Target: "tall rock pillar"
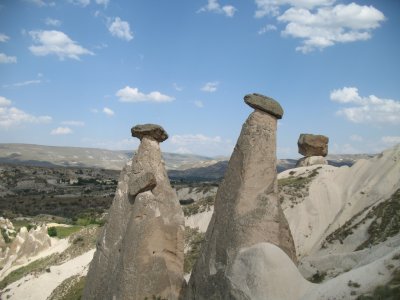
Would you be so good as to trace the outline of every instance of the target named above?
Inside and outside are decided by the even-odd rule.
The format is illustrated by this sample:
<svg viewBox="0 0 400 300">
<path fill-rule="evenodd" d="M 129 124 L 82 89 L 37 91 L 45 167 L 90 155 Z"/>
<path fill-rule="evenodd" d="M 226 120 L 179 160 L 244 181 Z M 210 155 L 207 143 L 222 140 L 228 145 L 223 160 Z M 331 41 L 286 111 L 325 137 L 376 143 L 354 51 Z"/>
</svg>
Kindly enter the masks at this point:
<svg viewBox="0 0 400 300">
<path fill-rule="evenodd" d="M 179 299 L 183 281 L 184 217 L 175 192 L 170 185 L 161 155 L 159 143 L 165 140 L 169 137 L 161 126 L 150 124 L 136 126 L 132 128 L 132 136 L 137 137 L 141 140 L 137 153 L 121 173 L 115 198 L 109 212 L 109 216 L 97 243 L 97 249 L 89 269 L 84 294 L 84 299 L 105 299 L 109 300 L 150 299 L 154 297 L 164 299 Z"/>
<path fill-rule="evenodd" d="M 185 299 L 246 299 L 241 291 L 231 282 L 232 272 L 232 266 L 240 250 L 265 242 L 274 244 L 281 248 L 292 260 L 296 262 L 295 248 L 288 224 L 280 205 L 278 195 L 276 164 L 276 138 L 277 120 L 282 117 L 283 111 L 279 103 L 271 98 L 256 94 L 251 94 L 244 97 L 245 102 L 255 110 L 248 118 L 243 126 L 223 180 L 217 192 L 213 217 L 208 228 L 201 253 L 193 269 L 189 283 L 185 293 Z"/>
</svg>

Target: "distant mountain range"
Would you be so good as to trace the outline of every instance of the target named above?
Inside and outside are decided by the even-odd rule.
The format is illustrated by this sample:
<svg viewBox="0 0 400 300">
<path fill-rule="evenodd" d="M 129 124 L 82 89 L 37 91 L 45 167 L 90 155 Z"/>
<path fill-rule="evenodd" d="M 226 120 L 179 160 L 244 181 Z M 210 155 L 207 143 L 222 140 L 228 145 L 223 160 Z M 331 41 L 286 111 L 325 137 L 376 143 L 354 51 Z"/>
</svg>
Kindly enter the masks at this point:
<svg viewBox="0 0 400 300">
<path fill-rule="evenodd" d="M 57 166 L 70 167 L 96 168 L 116 170 L 120 170 L 133 155 L 134 151 L 118 151 L 90 148 L 49 146 L 25 144 L 0 144 L 0 163 L 25 165 L 47 167 Z M 222 157 L 212 158 L 204 156 L 188 154 L 162 153 L 170 178 L 176 180 L 184 179 L 203 180 L 217 180 L 223 177 L 227 167 L 228 161 Z M 374 155 L 358 154 L 353 155 L 329 155 L 327 157 L 329 164 L 336 166 L 346 165 L 351 166 L 357 160 L 363 158 L 369 158 Z M 279 159 L 277 167 L 278 173 L 294 167 L 297 161 L 296 159 Z"/>
<path fill-rule="evenodd" d="M 28 144 L 0 144 L 0 163 L 29 165 L 34 166 L 49 167 L 53 166 L 76 167 L 98 168 L 116 170 L 121 170 L 124 165 L 132 158 L 134 151 L 117 151 L 102 149 L 91 148 L 69 147 L 48 146 Z M 170 170 L 183 169 L 206 166 L 217 162 L 218 160 L 204 156 L 187 154 L 163 153 L 163 157 L 166 164 L 166 168 Z"/>
</svg>

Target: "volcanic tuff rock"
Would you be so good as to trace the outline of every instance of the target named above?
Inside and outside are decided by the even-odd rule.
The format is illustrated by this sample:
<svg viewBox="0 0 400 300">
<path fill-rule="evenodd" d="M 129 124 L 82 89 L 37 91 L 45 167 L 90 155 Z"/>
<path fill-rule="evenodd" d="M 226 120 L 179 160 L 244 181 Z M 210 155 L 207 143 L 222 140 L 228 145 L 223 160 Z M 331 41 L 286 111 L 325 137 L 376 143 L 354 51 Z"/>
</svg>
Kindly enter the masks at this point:
<svg viewBox="0 0 400 300">
<path fill-rule="evenodd" d="M 271 243 L 279 247 L 296 263 L 296 257 L 294 245 L 287 221 L 281 209 L 278 197 L 276 166 L 276 137 L 277 117 L 257 108 L 248 118 L 243 127 L 228 166 L 224 179 L 219 188 L 216 197 L 214 213 L 207 231 L 203 248 L 194 268 L 185 294 L 185 299 L 248 299 L 242 290 L 231 280 L 241 275 L 233 273 L 233 266 L 241 250 L 263 242 Z M 269 98 L 257 95 L 257 99 L 261 101 L 260 106 L 267 107 L 272 103 L 278 107 L 277 111 L 283 111 L 279 104 Z M 246 104 L 254 95 L 249 95 L 245 97 Z"/>
<path fill-rule="evenodd" d="M 36 256 L 38 254 L 42 251 L 47 249 L 51 247 L 51 239 L 48 235 L 46 226 L 38 226 L 36 229 L 32 228 L 29 232 L 26 227 L 22 227 L 16 236 L 12 240 L 10 243 L 3 245 L 4 250 L 0 248 L 0 278 L 13 266 L 21 264 L 25 262 L 32 257 Z M 6 219 L 0 218 L 0 224 L 2 219 L 11 224 L 11 226 L 7 225 L 9 230 L 13 227 L 12 223 Z M 1 228 L 4 230 L 3 223 Z"/>
<path fill-rule="evenodd" d="M 164 141 L 168 138 L 168 134 L 166 132 L 161 126 L 153 124 L 143 124 L 145 125 L 140 125 L 134 126 L 131 130 L 132 136 L 135 137 L 139 138 L 141 141 L 144 136 L 148 137 L 152 137 L 154 139 L 159 142 L 163 142 Z"/>
<path fill-rule="evenodd" d="M 300 134 L 300 136 L 298 140 L 298 149 L 299 153 L 307 157 L 312 156 L 327 156 L 328 152 L 328 146 L 329 138 L 323 135 L 304 134 Z"/>
<path fill-rule="evenodd" d="M 254 93 L 253 94 L 249 94 L 244 97 L 244 102 L 254 109 L 258 109 L 262 111 L 270 114 L 274 116 L 278 119 L 281 119 L 283 115 L 283 110 L 279 103 L 275 100 L 274 99 L 260 94 Z"/>
<path fill-rule="evenodd" d="M 323 165 L 327 165 L 328 163 L 326 159 L 324 157 L 320 156 L 312 156 L 308 157 L 304 157 L 298 160 L 295 167 L 303 167 L 307 166 L 318 165 L 322 164 Z"/>
<path fill-rule="evenodd" d="M 84 299 L 150 299 L 154 296 L 169 299 L 178 299 L 183 283 L 183 260 L 184 218 L 175 191 L 171 188 L 161 156 L 159 141 L 167 139 L 167 134 L 160 126 L 150 124 L 132 127 L 132 135 L 140 138 L 141 142 L 137 153 L 122 171 L 114 200 L 109 212 L 109 218 L 97 242 L 97 250 L 89 269 L 84 295 Z"/>
</svg>

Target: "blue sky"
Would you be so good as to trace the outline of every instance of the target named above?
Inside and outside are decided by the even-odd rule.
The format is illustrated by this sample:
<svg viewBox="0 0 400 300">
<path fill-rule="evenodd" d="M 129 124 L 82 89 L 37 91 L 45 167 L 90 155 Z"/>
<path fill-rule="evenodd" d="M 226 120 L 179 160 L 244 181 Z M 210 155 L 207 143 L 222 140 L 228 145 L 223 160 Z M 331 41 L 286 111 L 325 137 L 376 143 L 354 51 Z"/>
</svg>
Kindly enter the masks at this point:
<svg viewBox="0 0 400 300">
<path fill-rule="evenodd" d="M 164 151 L 208 155 L 230 155 L 245 120 L 252 109 L 243 103 L 243 95 L 255 92 L 271 96 L 280 102 L 286 112 L 278 127 L 278 158 L 298 157 L 297 140 L 300 133 L 324 134 L 330 137 L 329 153 L 375 153 L 400 142 L 400 2 L 389 0 L 372 1 L 308 0 L 126 0 L 1 0 L 0 5 L 0 142 L 10 142 L 117 149 L 135 149 L 139 142 L 130 136 L 130 128 L 136 124 L 155 123 L 162 125 L 171 137 L 161 145 Z"/>
</svg>

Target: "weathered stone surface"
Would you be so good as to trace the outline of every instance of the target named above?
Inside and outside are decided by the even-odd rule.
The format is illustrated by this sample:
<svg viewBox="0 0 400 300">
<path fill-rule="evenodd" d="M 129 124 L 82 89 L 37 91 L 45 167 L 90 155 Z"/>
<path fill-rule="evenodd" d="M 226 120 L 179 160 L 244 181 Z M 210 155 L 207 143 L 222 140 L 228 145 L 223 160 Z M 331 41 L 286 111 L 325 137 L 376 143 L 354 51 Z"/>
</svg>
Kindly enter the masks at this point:
<svg viewBox="0 0 400 300">
<path fill-rule="evenodd" d="M 14 239 L 8 234 L 12 232 L 15 233 L 12 223 L 7 219 L 0 218 L 0 228 L 2 228 L 3 234 L 13 240 L 9 243 L 5 243 L 0 251 L 0 278 L 9 271 L 10 268 L 26 263 L 33 257 L 37 255 L 41 252 L 51 247 L 51 239 L 48 235 L 47 228 L 45 225 L 39 226 L 35 229 L 33 228 L 28 232 L 27 227 L 22 227 Z"/>
<path fill-rule="evenodd" d="M 223 180 L 217 192 L 214 213 L 206 233 L 205 242 L 200 255 L 193 269 L 192 274 L 185 293 L 185 299 L 244 299 L 231 280 L 234 276 L 232 267 L 240 250 L 260 243 L 267 242 L 278 246 L 296 263 L 296 257 L 295 248 L 288 224 L 279 202 L 278 195 L 276 164 L 276 133 L 277 119 L 272 115 L 256 109 L 249 117 L 244 125 L 230 160 Z"/>
<path fill-rule="evenodd" d="M 232 290 L 238 294 L 237 299 L 255 300 L 276 299 L 283 300 L 306 299 L 302 297 L 307 291 L 315 285 L 305 280 L 293 262 L 281 249 L 270 243 L 259 243 L 248 248 L 242 249 L 237 256 L 232 267 Z"/>
<path fill-rule="evenodd" d="M 156 185 L 157 184 L 155 176 L 152 173 L 148 172 L 140 176 L 132 177 L 130 178 L 129 187 L 129 195 L 132 197 L 136 198 L 137 195 L 146 191 L 151 191 Z"/>
<path fill-rule="evenodd" d="M 244 100 L 246 104 L 255 109 L 259 109 L 260 110 L 268 113 L 274 116 L 278 119 L 281 119 L 283 115 L 283 110 L 280 104 L 275 100 L 269 97 L 260 94 L 254 93 L 253 94 L 249 94 L 244 97 Z"/>
<path fill-rule="evenodd" d="M 300 136 L 298 140 L 298 149 L 299 153 L 307 157 L 312 156 L 327 156 L 328 152 L 328 146 L 329 138 L 323 135 L 304 134 L 300 134 Z"/>
<path fill-rule="evenodd" d="M 311 156 L 309 157 L 304 157 L 298 160 L 296 164 L 296 167 L 303 167 L 315 165 L 327 165 L 328 163 L 326 159 L 322 156 Z"/>
<path fill-rule="evenodd" d="M 161 126 L 153 124 L 145 124 L 143 125 L 137 125 L 133 127 L 132 126 L 131 132 L 133 137 L 138 137 L 141 141 L 144 136 L 146 136 L 151 137 L 157 141 L 162 142 L 168 139 L 168 135 L 164 129 Z"/>
<path fill-rule="evenodd" d="M 113 299 L 118 300 L 141 299 L 151 299 L 155 296 L 164 299 L 178 299 L 183 283 L 184 217 L 175 192 L 170 185 L 161 155 L 158 141 L 153 136 L 141 135 L 141 143 L 137 152 L 130 163 L 122 170 L 114 200 L 109 212 L 108 220 L 97 242 L 97 249 L 89 269 L 86 286 L 84 292 L 84 299 Z"/>
</svg>

